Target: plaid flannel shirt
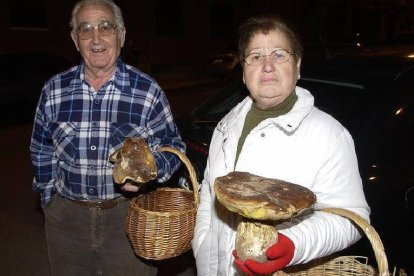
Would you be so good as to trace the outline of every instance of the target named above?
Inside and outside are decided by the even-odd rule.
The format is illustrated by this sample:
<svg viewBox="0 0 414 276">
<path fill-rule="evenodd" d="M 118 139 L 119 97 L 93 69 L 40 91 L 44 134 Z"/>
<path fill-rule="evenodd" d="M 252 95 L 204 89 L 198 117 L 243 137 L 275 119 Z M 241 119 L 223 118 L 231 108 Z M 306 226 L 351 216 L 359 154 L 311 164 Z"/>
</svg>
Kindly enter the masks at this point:
<svg viewBox="0 0 414 276">
<path fill-rule="evenodd" d="M 126 137 L 139 136 L 145 138 L 154 154 L 158 170 L 157 182 L 166 182 L 178 168 L 181 162 L 174 154 L 157 152 L 157 147 L 162 146 L 174 147 L 184 153 L 185 147 L 173 119 L 168 101 L 164 92 L 152 78 L 135 68 L 124 63 L 118 58 L 116 70 L 112 78 L 96 92 L 85 80 L 83 63 L 53 77 L 44 86 L 37 107 L 30 147 L 32 162 L 36 171 L 32 188 L 41 194 L 42 207 L 57 193 L 71 199 L 111 199 L 121 195 L 114 184 L 112 174 L 113 165 L 109 161 L 109 156 L 121 147 Z"/>
</svg>

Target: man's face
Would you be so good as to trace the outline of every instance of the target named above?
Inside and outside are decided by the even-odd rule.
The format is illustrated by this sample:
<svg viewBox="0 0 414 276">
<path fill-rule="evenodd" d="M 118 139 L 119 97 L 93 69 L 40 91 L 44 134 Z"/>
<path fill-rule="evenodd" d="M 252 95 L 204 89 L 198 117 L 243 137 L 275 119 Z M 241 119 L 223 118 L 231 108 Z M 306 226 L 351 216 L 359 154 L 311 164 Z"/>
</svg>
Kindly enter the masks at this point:
<svg viewBox="0 0 414 276">
<path fill-rule="evenodd" d="M 79 51 L 85 62 L 87 68 L 93 72 L 106 71 L 113 69 L 116 65 L 116 61 L 119 56 L 125 40 L 125 30 L 121 29 L 118 27 L 112 28 L 111 25 L 116 25 L 115 19 L 113 13 L 107 7 L 100 5 L 92 5 L 82 8 L 79 12 L 77 18 L 78 26 L 88 26 L 96 27 L 100 24 L 107 24 L 113 31 L 110 35 L 104 34 L 97 28 L 92 28 L 90 38 L 81 37 L 78 33 L 71 33 L 72 38 L 78 51 Z"/>
</svg>

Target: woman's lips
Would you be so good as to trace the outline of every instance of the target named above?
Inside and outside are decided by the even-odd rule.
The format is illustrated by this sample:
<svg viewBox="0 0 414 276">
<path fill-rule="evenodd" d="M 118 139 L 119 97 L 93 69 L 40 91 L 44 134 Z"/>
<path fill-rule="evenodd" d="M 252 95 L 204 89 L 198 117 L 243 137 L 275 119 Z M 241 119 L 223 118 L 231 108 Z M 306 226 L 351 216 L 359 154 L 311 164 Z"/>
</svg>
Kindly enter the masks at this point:
<svg viewBox="0 0 414 276">
<path fill-rule="evenodd" d="M 278 82 L 278 79 L 276 78 L 268 78 L 264 79 L 261 79 L 260 82 L 262 84 L 270 84 Z"/>
</svg>

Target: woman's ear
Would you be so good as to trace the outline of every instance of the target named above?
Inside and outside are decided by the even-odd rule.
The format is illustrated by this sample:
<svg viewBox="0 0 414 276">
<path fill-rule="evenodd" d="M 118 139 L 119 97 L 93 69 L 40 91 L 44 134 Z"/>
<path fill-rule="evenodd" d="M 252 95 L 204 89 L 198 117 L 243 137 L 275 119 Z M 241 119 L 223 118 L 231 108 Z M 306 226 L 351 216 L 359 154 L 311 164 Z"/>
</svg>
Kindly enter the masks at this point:
<svg viewBox="0 0 414 276">
<path fill-rule="evenodd" d="M 297 79 L 300 79 L 301 75 L 300 74 L 301 60 L 301 58 L 299 58 L 296 65 L 297 66 L 297 70 L 298 74 Z"/>
</svg>

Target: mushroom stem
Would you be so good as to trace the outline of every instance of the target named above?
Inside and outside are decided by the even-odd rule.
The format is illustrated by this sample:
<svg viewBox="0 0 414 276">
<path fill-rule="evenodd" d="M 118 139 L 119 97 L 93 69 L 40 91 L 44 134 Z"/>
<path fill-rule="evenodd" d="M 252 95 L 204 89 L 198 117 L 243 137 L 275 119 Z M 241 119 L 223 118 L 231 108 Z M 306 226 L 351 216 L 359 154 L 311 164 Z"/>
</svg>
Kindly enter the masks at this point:
<svg viewBox="0 0 414 276">
<path fill-rule="evenodd" d="M 266 251 L 269 247 L 277 242 L 277 230 L 273 223 L 267 221 L 249 220 L 244 218 L 238 225 L 237 232 L 235 248 L 237 252 L 238 258 L 244 261 L 247 259 L 252 259 L 258 262 L 265 262 L 268 260 L 266 256 Z"/>
</svg>

